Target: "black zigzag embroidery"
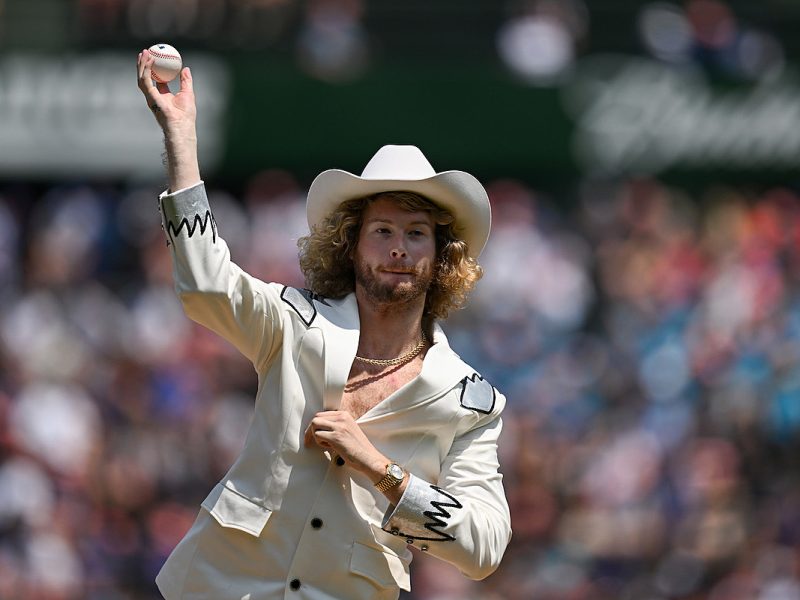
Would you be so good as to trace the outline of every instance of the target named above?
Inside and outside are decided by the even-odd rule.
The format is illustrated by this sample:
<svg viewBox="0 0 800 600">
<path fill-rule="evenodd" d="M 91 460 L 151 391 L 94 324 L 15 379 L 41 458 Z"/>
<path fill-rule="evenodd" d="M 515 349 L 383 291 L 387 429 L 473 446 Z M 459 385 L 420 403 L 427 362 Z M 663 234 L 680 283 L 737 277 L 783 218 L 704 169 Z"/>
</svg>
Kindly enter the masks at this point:
<svg viewBox="0 0 800 600">
<path fill-rule="evenodd" d="M 456 498 L 435 485 L 430 485 L 431 489 L 446 497 L 450 502 L 443 501 L 431 500 L 431 504 L 435 510 L 423 511 L 423 514 L 432 520 L 424 525 L 424 527 L 439 537 L 435 538 L 416 538 L 434 541 L 455 541 L 455 537 L 439 530 L 436 528 L 447 526 L 447 519 L 451 518 L 452 514 L 445 509 L 463 509 L 462 505 Z"/>
<path fill-rule="evenodd" d="M 199 214 L 195 214 L 191 225 L 186 216 L 182 218 L 176 228 L 172 220 L 167 218 L 165 213 L 165 219 L 167 222 L 168 245 L 175 237 L 179 236 L 181 231 L 186 227 L 187 237 L 191 238 L 199 228 L 200 235 L 204 235 L 209 226 L 212 233 L 212 242 L 216 243 L 216 224 L 210 209 L 207 209 L 202 219 Z"/>
</svg>

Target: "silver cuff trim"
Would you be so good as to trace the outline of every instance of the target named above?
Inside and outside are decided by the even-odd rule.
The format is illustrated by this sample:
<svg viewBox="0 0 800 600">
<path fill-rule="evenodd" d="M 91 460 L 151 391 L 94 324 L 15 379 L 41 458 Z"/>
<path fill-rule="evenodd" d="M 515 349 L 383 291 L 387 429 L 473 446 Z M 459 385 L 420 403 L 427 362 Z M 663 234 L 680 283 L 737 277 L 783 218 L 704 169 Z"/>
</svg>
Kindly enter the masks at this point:
<svg viewBox="0 0 800 600">
<path fill-rule="evenodd" d="M 454 541 L 455 537 L 445 531 L 455 511 L 462 509 L 462 505 L 456 498 L 440 488 L 410 474 L 407 487 L 397 506 L 390 506 L 383 520 L 382 529 L 387 532 L 413 540 L 444 541 Z"/>
<path fill-rule="evenodd" d="M 160 209 L 162 217 L 162 227 L 167 237 L 167 244 L 173 243 L 176 238 L 182 237 L 191 238 L 196 234 L 202 236 L 209 232 L 212 236 L 212 242 L 216 244 L 217 234 L 217 227 L 210 208 L 204 185 L 201 183 L 177 192 L 173 194 L 163 193 L 159 196 Z"/>
</svg>

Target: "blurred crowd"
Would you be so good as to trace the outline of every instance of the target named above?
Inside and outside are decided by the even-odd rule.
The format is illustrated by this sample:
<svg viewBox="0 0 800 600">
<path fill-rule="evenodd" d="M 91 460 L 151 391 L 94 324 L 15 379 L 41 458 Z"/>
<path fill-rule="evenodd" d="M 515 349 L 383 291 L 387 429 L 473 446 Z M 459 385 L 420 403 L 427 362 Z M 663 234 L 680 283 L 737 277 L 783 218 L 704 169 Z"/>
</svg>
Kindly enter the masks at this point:
<svg viewBox="0 0 800 600">
<path fill-rule="evenodd" d="M 444 323 L 453 347 L 508 397 L 500 453 L 515 534 L 500 570 L 481 583 L 468 581 L 446 564 L 419 553 L 414 559 L 412 600 L 470 600 L 800 600 L 800 195 L 789 189 L 742 190 L 728 186 L 685 191 L 653 179 L 586 182 L 557 201 L 518 179 L 487 182 L 494 214 L 494 230 L 481 261 L 486 271 L 468 306 Z M 158 597 L 152 580 L 166 556 L 190 525 L 203 498 L 235 458 L 248 427 L 256 383 L 253 368 L 225 342 L 186 319 L 173 292 L 169 254 L 160 227 L 155 188 L 81 184 L 45 185 L 0 185 L 0 598 L 43 600 L 144 600 Z M 264 171 L 235 194 L 210 187 L 216 221 L 238 264 L 263 279 L 301 286 L 295 240 L 305 232 L 304 185 L 284 171 Z"/>
<path fill-rule="evenodd" d="M 530 85 L 545 86 L 559 83 L 571 73 L 577 60 L 589 52 L 641 53 L 668 64 L 681 65 L 695 64 L 742 81 L 767 81 L 779 76 L 785 68 L 788 40 L 794 29 L 784 27 L 787 14 L 796 22 L 797 11 L 790 2 L 761 3 L 757 8 L 735 0 L 688 0 L 677 2 L 652 1 L 635 3 L 589 2 L 582 0 L 476 0 L 459 4 L 457 10 L 450 2 L 404 3 L 370 0 L 186 0 L 165 3 L 159 0 L 80 0 L 74 4 L 74 23 L 69 34 L 80 44 L 96 46 L 162 41 L 164 37 L 184 48 L 196 47 L 221 51 L 242 50 L 293 56 L 298 67 L 315 78 L 338 83 L 358 78 L 373 64 L 388 59 L 411 56 L 485 60 L 491 56 L 506 70 Z"/>
</svg>

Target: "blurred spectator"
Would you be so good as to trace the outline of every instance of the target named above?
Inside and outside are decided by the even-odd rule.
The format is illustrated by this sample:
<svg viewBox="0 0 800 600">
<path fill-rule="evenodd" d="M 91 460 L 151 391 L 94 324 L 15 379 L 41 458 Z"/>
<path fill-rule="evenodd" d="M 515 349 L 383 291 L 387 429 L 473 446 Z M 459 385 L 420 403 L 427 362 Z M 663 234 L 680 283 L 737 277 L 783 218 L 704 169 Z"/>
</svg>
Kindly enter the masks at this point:
<svg viewBox="0 0 800 600">
<path fill-rule="evenodd" d="M 506 66 L 523 81 L 538 85 L 552 85 L 568 73 L 575 59 L 577 47 L 587 32 L 589 15 L 588 10 L 582 0 L 527 0 L 521 3 L 515 15 L 499 28 L 496 42 L 499 55 Z"/>
<path fill-rule="evenodd" d="M 297 47 L 298 65 L 305 71 L 315 77 L 324 81 L 338 83 L 350 81 L 363 73 L 369 64 L 369 47 L 361 19 L 365 8 L 361 0 L 310 0 L 306 7 L 305 21 L 298 38 Z"/>
<path fill-rule="evenodd" d="M 782 44 L 774 34 L 754 27 L 738 19 L 728 3 L 720 0 L 691 0 L 683 6 L 661 2 L 653 2 L 642 5 L 638 17 L 638 30 L 645 48 L 654 56 L 665 61 L 677 63 L 687 63 L 693 60 L 745 80 L 772 80 L 782 73 L 785 66 L 785 52 Z"/>
</svg>

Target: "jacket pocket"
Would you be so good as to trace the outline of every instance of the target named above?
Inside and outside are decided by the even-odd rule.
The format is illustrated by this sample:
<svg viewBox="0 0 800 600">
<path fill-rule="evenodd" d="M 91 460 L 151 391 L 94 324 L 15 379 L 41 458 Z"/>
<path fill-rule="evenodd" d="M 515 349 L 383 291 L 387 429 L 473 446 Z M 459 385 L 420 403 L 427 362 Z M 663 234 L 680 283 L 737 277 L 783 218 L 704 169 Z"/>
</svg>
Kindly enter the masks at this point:
<svg viewBox="0 0 800 600">
<path fill-rule="evenodd" d="M 240 530 L 256 537 L 260 535 L 270 516 L 272 511 L 219 482 L 201 504 L 221 526 Z"/>
<path fill-rule="evenodd" d="M 408 565 L 395 554 L 354 542 L 350 562 L 350 572 L 366 578 L 380 588 L 394 588 L 399 587 L 405 590 L 410 590 L 410 578 Z"/>
</svg>

